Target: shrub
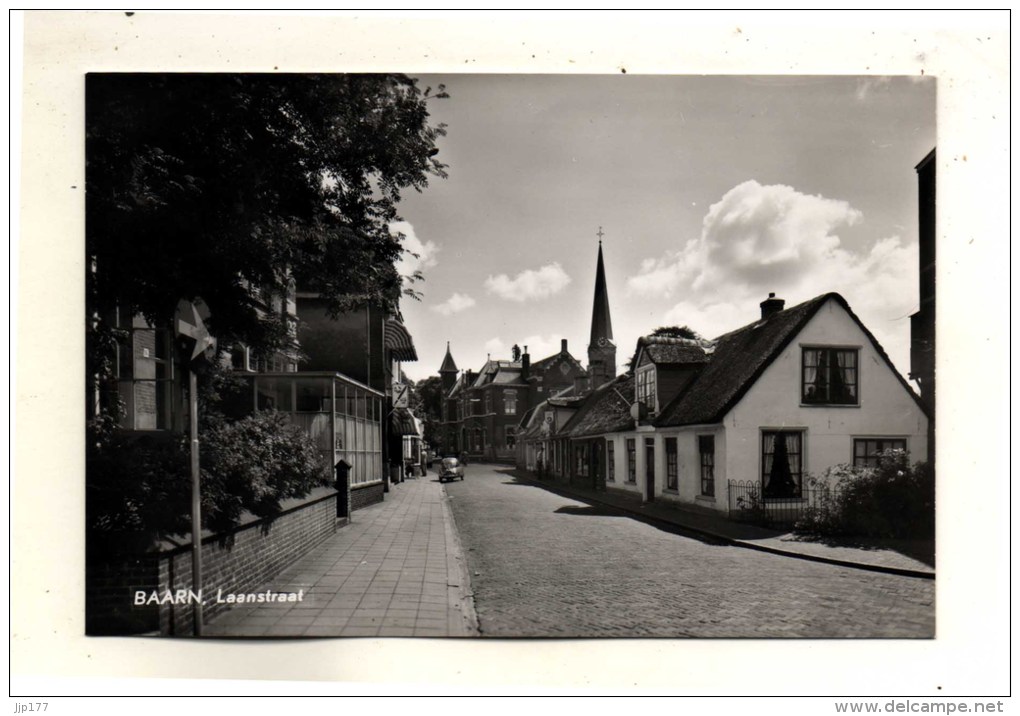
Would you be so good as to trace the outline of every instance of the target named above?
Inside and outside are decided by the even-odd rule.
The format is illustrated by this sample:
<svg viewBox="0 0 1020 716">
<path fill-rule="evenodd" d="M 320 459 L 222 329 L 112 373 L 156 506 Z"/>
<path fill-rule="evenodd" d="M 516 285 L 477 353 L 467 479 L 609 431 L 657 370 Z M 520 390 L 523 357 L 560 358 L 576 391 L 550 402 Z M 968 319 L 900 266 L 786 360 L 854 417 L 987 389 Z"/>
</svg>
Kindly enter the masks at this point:
<svg viewBox="0 0 1020 716">
<path fill-rule="evenodd" d="M 818 507 L 811 509 L 797 526 L 799 530 L 831 535 L 848 535 L 893 538 L 933 538 L 935 521 L 934 500 L 934 473 L 926 462 L 910 466 L 908 453 L 899 449 L 879 454 L 877 466 L 865 468 L 842 464 L 828 469 L 820 482 L 825 487 Z"/>
<path fill-rule="evenodd" d="M 141 435 L 114 431 L 108 435 L 90 434 L 86 462 L 86 522 L 88 531 L 87 548 L 89 553 L 103 554 L 112 551 L 134 552 L 146 549 L 163 536 L 188 533 L 190 526 L 190 477 L 187 441 L 179 435 L 155 433 Z"/>
<path fill-rule="evenodd" d="M 186 436 L 167 434 L 140 435 L 109 430 L 99 422 L 90 428 L 87 462 L 86 520 L 89 532 L 88 551 L 98 554 L 143 550 L 152 546 L 157 540 L 190 533 L 191 478 L 189 445 Z M 311 438 L 296 426 L 291 425 L 284 414 L 266 410 L 235 421 L 217 419 L 202 427 L 200 448 L 203 526 L 218 533 L 236 527 L 245 511 L 264 518 L 273 518 L 281 511 L 281 500 L 306 496 L 314 487 L 329 484 L 331 470 Z"/>
<path fill-rule="evenodd" d="M 224 422 L 211 428 L 205 433 L 202 460 L 202 483 L 209 528 L 218 531 L 234 527 L 242 513 L 248 511 L 261 517 L 273 517 L 281 511 L 281 500 L 306 496 L 313 488 L 329 484 L 332 472 L 312 439 L 300 428 L 289 423 L 286 414 L 275 411 L 263 411 L 233 422 Z"/>
</svg>

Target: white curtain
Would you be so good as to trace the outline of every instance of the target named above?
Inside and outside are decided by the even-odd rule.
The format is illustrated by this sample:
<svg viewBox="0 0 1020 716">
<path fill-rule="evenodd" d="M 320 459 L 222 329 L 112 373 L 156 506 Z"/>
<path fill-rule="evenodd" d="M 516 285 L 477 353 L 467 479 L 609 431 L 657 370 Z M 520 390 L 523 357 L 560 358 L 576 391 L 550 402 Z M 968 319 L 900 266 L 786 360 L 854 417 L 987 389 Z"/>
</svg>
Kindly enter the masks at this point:
<svg viewBox="0 0 1020 716">
<path fill-rule="evenodd" d="M 775 445 L 775 433 L 763 435 L 763 463 L 762 486 L 767 487 L 771 472 Z"/>
<path fill-rule="evenodd" d="M 810 394 L 814 396 L 817 392 L 816 383 L 817 379 L 819 355 L 819 351 L 815 350 L 805 350 L 804 355 L 804 374 L 803 378 L 804 382 L 803 388 L 804 392 L 804 397 L 808 397 L 810 388 L 815 386 L 816 390 Z"/>
<path fill-rule="evenodd" d="M 836 358 L 839 370 L 841 371 L 842 383 L 847 392 L 850 397 L 856 398 L 856 353 L 852 351 L 836 351 Z"/>
</svg>

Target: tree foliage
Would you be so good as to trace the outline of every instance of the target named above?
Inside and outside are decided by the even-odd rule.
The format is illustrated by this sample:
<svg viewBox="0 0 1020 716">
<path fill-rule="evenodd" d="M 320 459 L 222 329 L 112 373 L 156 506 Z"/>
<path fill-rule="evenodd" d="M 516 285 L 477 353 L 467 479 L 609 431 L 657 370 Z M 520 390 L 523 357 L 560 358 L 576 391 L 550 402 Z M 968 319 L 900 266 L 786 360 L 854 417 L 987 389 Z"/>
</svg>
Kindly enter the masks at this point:
<svg viewBox="0 0 1020 716">
<path fill-rule="evenodd" d="M 442 384 L 440 376 L 431 376 L 417 382 L 412 392 L 412 409 L 424 422 L 424 440 L 431 445 L 440 445 L 443 441 L 441 434 L 442 430 Z"/>
<path fill-rule="evenodd" d="M 652 332 L 651 336 L 660 336 L 691 339 L 695 340 L 700 338 L 699 334 L 689 327 L 685 325 L 683 326 L 665 326 L 657 328 Z"/>
<path fill-rule="evenodd" d="M 664 337 L 681 338 L 695 340 L 699 340 L 702 338 L 696 331 L 685 325 L 683 326 L 664 326 L 656 328 L 650 335 L 657 337 Z M 635 362 L 637 358 L 637 350 L 635 350 L 628 362 L 628 373 L 633 373 L 635 366 Z"/>
<path fill-rule="evenodd" d="M 99 311 L 117 305 L 129 315 L 140 313 L 157 325 L 170 320 L 179 299 L 203 298 L 211 313 L 210 328 L 222 341 L 241 340 L 253 346 L 280 347 L 286 336 L 278 317 L 261 313 L 253 286 L 281 296 L 292 284 L 322 294 L 334 314 L 371 302 L 391 306 L 408 290 L 393 265 L 402 253 L 401 237 L 389 232 L 403 190 L 423 190 L 430 177 L 445 177 L 445 167 L 437 158 L 436 142 L 446 129 L 429 124 L 428 100 L 446 95 L 420 89 L 415 79 L 398 75 L 94 74 L 86 82 L 86 239 L 88 255 L 95 258 L 97 271 L 90 275 L 92 308 Z"/>
<path fill-rule="evenodd" d="M 404 75 L 92 74 L 86 79 L 86 255 L 91 259 L 87 279 L 87 379 L 101 397 L 99 417 L 89 420 L 87 509 L 91 548 L 137 536 L 143 548 L 159 537 L 187 532 L 190 485 L 187 442 L 176 435 L 124 435 L 115 430 L 120 408 L 110 386 L 118 342 L 128 337 L 105 320 L 115 307 L 126 317 L 142 315 L 154 326 L 167 326 L 180 300 L 201 298 L 211 314 L 207 325 L 223 347 L 239 340 L 261 353 L 289 347 L 290 333 L 280 313 L 265 309 L 296 286 L 322 295 L 333 315 L 368 304 L 394 309 L 401 296 L 415 291 L 396 272 L 404 238 L 390 230 L 403 191 L 425 189 L 430 178 L 446 176 L 436 144 L 446 128 L 430 123 L 429 101 L 446 96 L 442 85 L 435 94 Z M 301 496 L 330 476 L 310 438 L 277 413 L 226 415 L 232 378 L 214 365 L 199 381 L 204 524 L 217 532 L 234 526 L 245 512 L 271 518 L 285 499 Z"/>
</svg>

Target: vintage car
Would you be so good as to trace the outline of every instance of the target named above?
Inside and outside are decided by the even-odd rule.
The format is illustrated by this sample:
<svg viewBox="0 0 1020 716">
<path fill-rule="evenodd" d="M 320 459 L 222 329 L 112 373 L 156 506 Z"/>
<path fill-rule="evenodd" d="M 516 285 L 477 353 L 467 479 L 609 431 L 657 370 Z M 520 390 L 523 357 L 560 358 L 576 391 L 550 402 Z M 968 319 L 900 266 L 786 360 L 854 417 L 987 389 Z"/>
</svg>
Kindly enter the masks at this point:
<svg viewBox="0 0 1020 716">
<path fill-rule="evenodd" d="M 441 460 L 437 469 L 440 483 L 447 480 L 464 479 L 464 467 L 457 457 L 446 457 Z"/>
</svg>

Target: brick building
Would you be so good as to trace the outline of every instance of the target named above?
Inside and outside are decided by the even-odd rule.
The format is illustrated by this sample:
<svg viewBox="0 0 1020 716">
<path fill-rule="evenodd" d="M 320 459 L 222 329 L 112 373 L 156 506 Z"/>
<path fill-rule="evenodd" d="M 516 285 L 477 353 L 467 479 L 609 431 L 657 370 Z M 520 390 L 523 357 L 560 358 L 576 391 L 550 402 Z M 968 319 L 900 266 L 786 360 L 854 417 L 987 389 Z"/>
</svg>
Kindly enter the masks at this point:
<svg viewBox="0 0 1020 716">
<path fill-rule="evenodd" d="M 440 374 L 443 380 L 444 397 L 443 401 L 444 453 L 463 454 L 476 459 L 512 462 L 516 457 L 516 450 L 521 419 L 537 402 L 586 378 L 586 374 L 579 361 L 570 354 L 565 338 L 559 352 L 532 363 L 526 345 L 522 353 L 515 345 L 512 360 L 488 360 L 478 372 L 467 370 L 458 375 L 449 347 Z"/>
<path fill-rule="evenodd" d="M 398 318 L 372 307 L 331 319 L 316 295 L 291 293 L 287 296 L 258 295 L 261 310 L 284 316 L 293 341 L 286 350 L 261 357 L 242 344 L 227 347 L 225 358 L 251 391 L 232 399 L 229 411 L 237 415 L 269 408 L 287 413 L 290 421 L 307 432 L 332 465 L 338 465 L 335 487 L 320 487 L 304 497 L 285 500 L 282 512 L 270 521 L 244 513 L 238 526 L 226 533 L 202 532 L 205 590 L 244 591 L 267 581 L 349 520 L 352 511 L 381 500 L 391 481 L 390 461 L 402 466 L 405 423 L 416 429 L 416 421 L 392 421 L 394 380 L 400 376 L 400 362 L 417 359 L 412 339 Z M 146 548 L 108 552 L 90 551 L 86 566 L 86 632 L 92 634 L 162 633 L 178 635 L 192 633 L 192 606 L 166 603 L 138 606 L 132 602 L 132 591 L 174 592 L 191 588 L 191 536 L 185 533 Z M 153 326 L 140 317 L 115 313 L 106 320 L 124 332 L 114 354 L 114 379 L 92 395 L 92 411 L 116 394 L 126 404 L 120 427 L 137 440 L 167 440 L 188 429 L 187 375 L 181 368 L 183 358 L 171 326 Z M 213 604 L 205 616 L 214 616 L 217 608 Z"/>
</svg>

